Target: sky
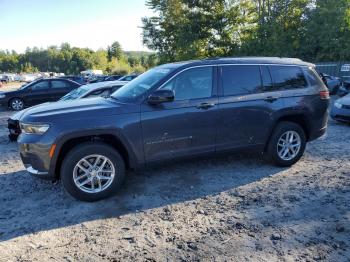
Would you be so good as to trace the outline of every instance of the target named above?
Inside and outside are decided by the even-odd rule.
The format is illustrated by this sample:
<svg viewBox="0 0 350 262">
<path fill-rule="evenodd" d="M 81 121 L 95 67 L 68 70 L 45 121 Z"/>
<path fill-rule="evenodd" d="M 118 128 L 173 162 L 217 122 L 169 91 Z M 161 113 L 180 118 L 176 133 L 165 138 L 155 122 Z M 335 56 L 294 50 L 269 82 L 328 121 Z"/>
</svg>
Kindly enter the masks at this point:
<svg viewBox="0 0 350 262">
<path fill-rule="evenodd" d="M 145 51 L 149 50 L 142 44 L 142 39 L 141 18 L 147 16 L 151 16 L 152 12 L 145 4 L 145 0 L 61 0 L 57 1 L 53 0 L 0 0 L 0 50 L 14 50 L 20 53 L 24 52 L 27 47 L 40 47 L 45 48 L 52 45 L 58 46 L 64 42 L 68 42 L 71 46 L 80 47 L 86 47 L 96 50 L 100 48 L 106 48 L 115 41 L 119 41 L 124 51 Z"/>
</svg>

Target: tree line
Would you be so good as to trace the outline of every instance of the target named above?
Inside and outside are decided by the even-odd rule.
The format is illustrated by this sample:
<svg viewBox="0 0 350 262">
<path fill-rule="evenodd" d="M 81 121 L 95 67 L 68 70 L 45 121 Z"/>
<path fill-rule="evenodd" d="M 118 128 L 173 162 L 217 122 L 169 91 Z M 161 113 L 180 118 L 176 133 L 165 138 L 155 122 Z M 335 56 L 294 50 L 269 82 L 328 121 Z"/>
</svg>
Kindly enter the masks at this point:
<svg viewBox="0 0 350 262">
<path fill-rule="evenodd" d="M 96 51 L 86 48 L 71 47 L 68 43 L 63 43 L 59 46 L 52 46 L 45 49 L 36 47 L 32 48 L 27 48 L 23 54 L 19 54 L 14 51 L 0 51 L 0 72 L 25 72 L 30 73 L 39 72 L 61 72 L 67 74 L 78 74 L 82 71 L 88 69 L 102 69 L 104 73 L 115 74 L 141 73 L 157 64 L 157 58 L 155 54 L 147 52 L 124 52 L 118 42 L 114 42 L 112 45 L 105 49 L 101 49 Z"/>
<path fill-rule="evenodd" d="M 145 4 L 156 13 L 153 17 L 146 17 L 142 19 L 143 25 L 143 43 L 151 49 L 157 51 L 160 63 L 199 58 L 223 56 L 264 56 L 297 57 L 311 62 L 334 61 L 341 61 L 350 60 L 350 0 L 147 0 Z"/>
<path fill-rule="evenodd" d="M 146 0 L 146 6 L 154 11 L 155 16 L 142 18 L 143 44 L 156 53 L 136 52 L 124 52 L 118 42 L 113 43 L 105 49 L 94 51 L 87 48 L 72 47 L 67 43 L 45 49 L 29 48 L 22 54 L 18 54 L 14 51 L 0 51 L 0 72 L 62 72 L 66 74 L 76 74 L 87 69 L 101 69 L 106 73 L 126 74 L 132 72 L 141 72 L 160 63 L 211 57 L 236 56 L 266 56 L 295 57 L 312 62 L 335 61 L 343 61 L 350 60 L 350 0 Z"/>
</svg>

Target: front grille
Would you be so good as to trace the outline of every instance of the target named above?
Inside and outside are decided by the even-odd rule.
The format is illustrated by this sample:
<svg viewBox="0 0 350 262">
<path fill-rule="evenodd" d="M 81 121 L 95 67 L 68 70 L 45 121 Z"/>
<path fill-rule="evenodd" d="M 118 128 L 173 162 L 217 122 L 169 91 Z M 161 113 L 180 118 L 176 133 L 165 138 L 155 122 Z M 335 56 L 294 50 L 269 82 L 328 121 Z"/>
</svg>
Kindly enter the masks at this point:
<svg viewBox="0 0 350 262">
<path fill-rule="evenodd" d="M 342 105 L 342 108 L 346 109 L 350 109 L 350 105 Z"/>
</svg>

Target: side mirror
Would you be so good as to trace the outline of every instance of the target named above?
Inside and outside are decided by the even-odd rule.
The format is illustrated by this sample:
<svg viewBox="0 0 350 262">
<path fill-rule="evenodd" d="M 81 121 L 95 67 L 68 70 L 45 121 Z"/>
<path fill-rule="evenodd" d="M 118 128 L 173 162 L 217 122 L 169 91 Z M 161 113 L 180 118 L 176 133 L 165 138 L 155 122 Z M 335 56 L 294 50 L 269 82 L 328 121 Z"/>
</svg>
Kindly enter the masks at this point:
<svg viewBox="0 0 350 262">
<path fill-rule="evenodd" d="M 175 96 L 174 91 L 170 90 L 158 90 L 154 92 L 148 97 L 148 102 L 151 104 L 158 104 L 166 102 L 170 102 L 173 101 Z"/>
</svg>

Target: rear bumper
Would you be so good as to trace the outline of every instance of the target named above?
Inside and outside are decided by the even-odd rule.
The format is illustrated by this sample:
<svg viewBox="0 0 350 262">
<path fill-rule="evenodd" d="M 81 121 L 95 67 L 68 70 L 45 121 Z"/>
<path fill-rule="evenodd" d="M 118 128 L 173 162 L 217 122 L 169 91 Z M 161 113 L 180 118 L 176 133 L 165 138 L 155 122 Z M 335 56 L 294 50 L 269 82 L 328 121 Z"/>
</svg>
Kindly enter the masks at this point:
<svg viewBox="0 0 350 262">
<path fill-rule="evenodd" d="M 309 139 L 309 141 L 312 141 L 317 139 L 325 135 L 327 131 L 327 126 L 326 126 L 322 128 L 321 129 L 311 133 Z"/>
</svg>

